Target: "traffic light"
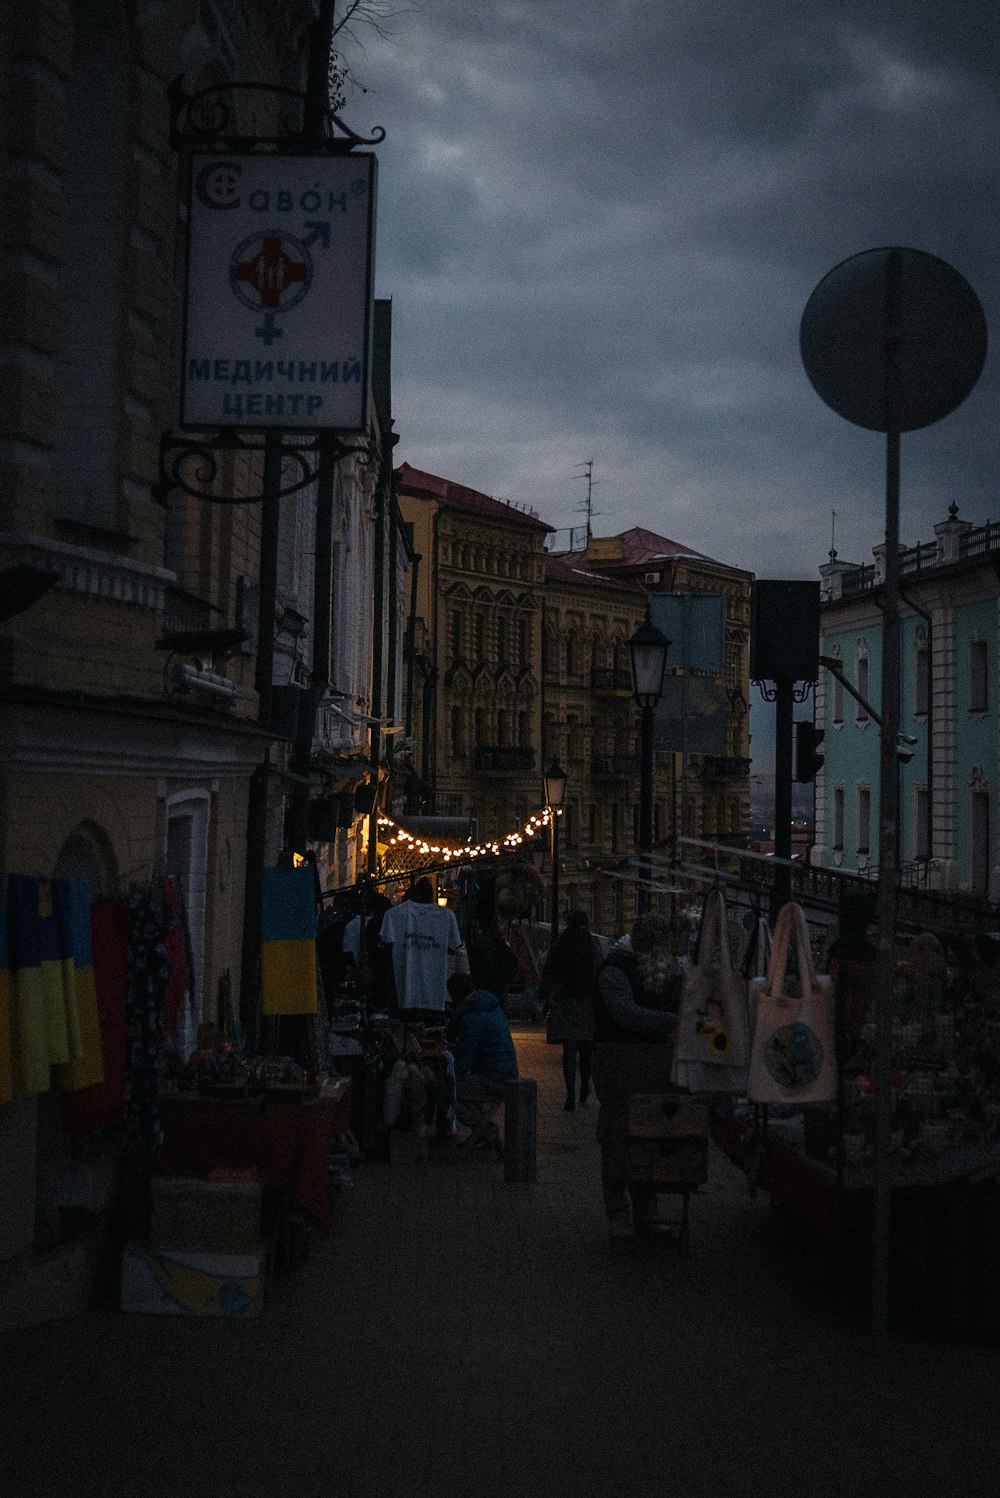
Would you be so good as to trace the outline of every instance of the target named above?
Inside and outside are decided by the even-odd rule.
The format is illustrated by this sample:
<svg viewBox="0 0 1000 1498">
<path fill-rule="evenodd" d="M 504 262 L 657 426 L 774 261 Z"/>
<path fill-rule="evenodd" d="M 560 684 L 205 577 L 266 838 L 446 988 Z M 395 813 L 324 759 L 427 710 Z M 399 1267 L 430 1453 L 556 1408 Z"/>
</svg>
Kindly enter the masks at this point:
<svg viewBox="0 0 1000 1498">
<path fill-rule="evenodd" d="M 797 782 L 808 783 L 814 781 L 819 770 L 824 762 L 824 756 L 817 752 L 825 736 L 824 731 L 819 731 L 811 721 L 804 720 L 795 723 L 795 769 L 794 778 Z"/>
</svg>

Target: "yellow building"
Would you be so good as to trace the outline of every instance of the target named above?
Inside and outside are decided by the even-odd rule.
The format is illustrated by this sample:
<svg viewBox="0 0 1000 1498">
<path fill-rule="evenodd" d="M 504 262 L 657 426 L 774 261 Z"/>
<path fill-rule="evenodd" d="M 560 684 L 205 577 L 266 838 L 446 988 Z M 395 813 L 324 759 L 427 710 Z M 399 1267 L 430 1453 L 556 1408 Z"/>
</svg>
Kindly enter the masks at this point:
<svg viewBox="0 0 1000 1498">
<path fill-rule="evenodd" d="M 403 464 L 397 471 L 399 506 L 404 521 L 412 526 L 412 546 L 419 560 L 411 565 L 411 652 L 406 668 L 407 727 L 415 741 L 415 757 L 422 788 L 410 798 L 409 811 L 474 819 L 479 838 L 508 832 L 542 803 L 542 609 L 545 559 L 544 540 L 550 528 L 529 511 Z"/>
<path fill-rule="evenodd" d="M 546 526 L 535 515 L 405 464 L 397 472 L 401 513 L 413 527 L 413 543 L 420 560 L 410 578 L 413 601 L 405 695 L 409 728 L 414 736 L 419 787 L 407 809 L 475 819 L 479 838 L 513 830 L 543 801 L 542 771 L 555 758 L 569 774 L 561 826 L 561 909 L 583 908 L 597 930 L 611 935 L 626 928 L 635 913 L 634 856 L 638 846 L 639 722 L 631 686 L 628 640 L 645 617 L 651 591 L 723 594 L 726 606 L 724 754 L 688 754 L 686 770 L 679 752 L 654 755 L 653 840 L 660 852 L 680 859 L 679 834 L 741 842 L 749 833 L 748 659 L 750 576 L 644 529 L 593 540 L 585 551 L 545 553 Z"/>
<path fill-rule="evenodd" d="M 648 593 L 721 594 L 725 601 L 725 659 L 721 685 L 725 695 L 724 741 L 721 753 L 688 755 L 686 831 L 693 837 L 739 843 L 749 833 L 749 653 L 751 573 L 716 560 L 640 527 L 613 537 L 593 538 L 585 554 L 586 564 L 609 576 L 639 584 Z M 679 832 L 682 828 L 683 773 L 679 754 L 675 753 L 673 818 Z M 679 670 L 677 641 L 668 657 L 668 672 Z"/>
<path fill-rule="evenodd" d="M 281 844 L 286 749 L 258 722 L 261 506 L 185 498 L 176 483 L 160 486 L 161 435 L 177 425 L 185 164 L 172 147 L 168 84 L 180 75 L 188 92 L 237 77 L 301 88 L 313 5 L 224 4 L 123 6 L 116 0 L 40 0 L 31 6 L 3 7 L 0 22 L 0 164 L 4 185 L 3 273 L 0 298 L 0 867 L 8 873 L 85 878 L 98 898 L 173 873 L 180 881 L 189 921 L 193 1017 L 217 1018 L 221 985 L 240 992 L 250 787 L 265 783 L 260 856 L 272 863 Z M 33 1246 L 38 1218 L 67 1200 L 107 1207 L 111 1159 L 94 1157 L 92 1196 L 60 1196 L 59 1098 L 54 1088 L 0 1105 L 0 1320 L 46 1315 Z M 308 504 L 283 510 L 274 650 L 304 656 L 302 617 L 286 539 L 289 523 L 306 524 Z M 222 455 L 212 487 L 217 501 L 260 493 L 259 459 Z M 240 103 L 242 128 L 278 127 L 273 93 Z M 337 479 L 344 508 L 357 508 L 356 483 Z M 261 770 L 270 751 L 274 773 Z"/>
</svg>

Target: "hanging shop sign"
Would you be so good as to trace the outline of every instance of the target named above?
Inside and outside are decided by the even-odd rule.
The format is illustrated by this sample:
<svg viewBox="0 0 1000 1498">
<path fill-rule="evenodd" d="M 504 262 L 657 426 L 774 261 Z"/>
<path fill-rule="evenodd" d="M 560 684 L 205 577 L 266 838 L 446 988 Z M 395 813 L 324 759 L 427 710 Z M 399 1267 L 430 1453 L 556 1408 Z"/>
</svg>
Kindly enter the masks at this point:
<svg viewBox="0 0 1000 1498">
<path fill-rule="evenodd" d="M 181 410 L 183 427 L 365 431 L 370 407 L 370 368 L 377 160 L 371 152 L 334 157 L 197 153 L 191 158 Z"/>
</svg>

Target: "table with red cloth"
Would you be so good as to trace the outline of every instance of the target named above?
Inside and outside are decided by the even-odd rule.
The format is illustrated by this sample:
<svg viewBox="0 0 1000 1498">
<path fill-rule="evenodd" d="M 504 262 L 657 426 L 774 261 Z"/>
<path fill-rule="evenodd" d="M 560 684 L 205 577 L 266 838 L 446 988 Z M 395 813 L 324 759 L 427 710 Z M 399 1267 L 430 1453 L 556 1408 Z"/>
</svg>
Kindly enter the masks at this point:
<svg viewBox="0 0 1000 1498">
<path fill-rule="evenodd" d="M 331 1216 L 327 1188 L 330 1145 L 334 1135 L 349 1129 L 349 1084 L 338 1097 L 297 1104 L 285 1103 L 265 1111 L 235 1103 L 212 1104 L 201 1100 L 172 1098 L 161 1111 L 164 1136 L 159 1163 L 166 1173 L 224 1168 L 244 1169 L 254 1167 L 264 1185 L 283 1187 L 290 1200 L 325 1233 L 330 1232 Z"/>
</svg>

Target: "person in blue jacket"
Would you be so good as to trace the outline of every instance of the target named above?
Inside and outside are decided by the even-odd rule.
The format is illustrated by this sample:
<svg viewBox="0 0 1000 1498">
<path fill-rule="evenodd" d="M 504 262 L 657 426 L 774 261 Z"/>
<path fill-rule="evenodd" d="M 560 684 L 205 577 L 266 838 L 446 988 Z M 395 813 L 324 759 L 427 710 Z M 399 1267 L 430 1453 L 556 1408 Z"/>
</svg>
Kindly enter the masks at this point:
<svg viewBox="0 0 1000 1498">
<path fill-rule="evenodd" d="M 488 990 L 475 987 L 470 974 L 456 973 L 448 981 L 448 991 L 457 1006 L 450 1030 L 459 1098 L 501 1093 L 505 1082 L 518 1078 L 517 1056 L 507 1020 L 497 996 Z"/>
</svg>

